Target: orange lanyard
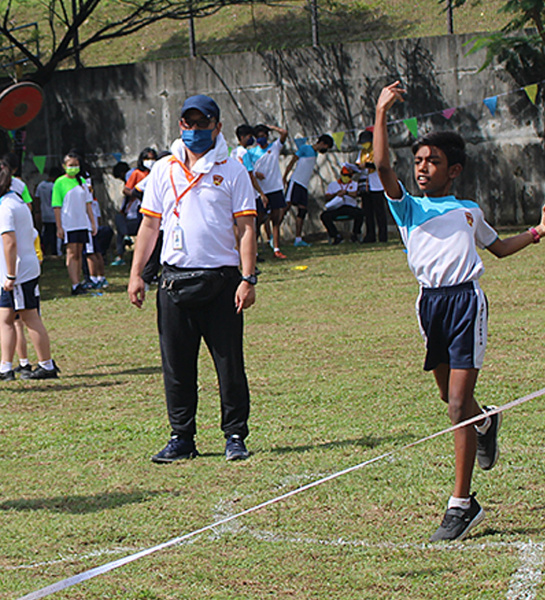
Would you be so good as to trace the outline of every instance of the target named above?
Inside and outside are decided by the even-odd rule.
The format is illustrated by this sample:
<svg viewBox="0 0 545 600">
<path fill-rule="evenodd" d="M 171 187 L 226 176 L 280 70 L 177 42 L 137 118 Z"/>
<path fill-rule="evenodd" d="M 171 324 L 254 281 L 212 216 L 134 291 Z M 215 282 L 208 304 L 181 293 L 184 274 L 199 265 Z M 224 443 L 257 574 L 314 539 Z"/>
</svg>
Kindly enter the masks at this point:
<svg viewBox="0 0 545 600">
<path fill-rule="evenodd" d="M 174 192 L 175 200 L 175 206 L 173 212 L 178 219 L 180 215 L 178 210 L 178 206 L 180 201 L 190 190 L 194 188 L 203 176 L 205 174 L 201 173 L 195 178 L 193 175 L 182 162 L 177 159 L 173 157 L 171 160 L 170 173 L 170 179 L 172 187 Z M 179 164 L 182 168 L 185 174 L 188 181 L 190 182 L 188 186 L 178 195 L 173 176 L 173 166 L 175 162 Z"/>
</svg>

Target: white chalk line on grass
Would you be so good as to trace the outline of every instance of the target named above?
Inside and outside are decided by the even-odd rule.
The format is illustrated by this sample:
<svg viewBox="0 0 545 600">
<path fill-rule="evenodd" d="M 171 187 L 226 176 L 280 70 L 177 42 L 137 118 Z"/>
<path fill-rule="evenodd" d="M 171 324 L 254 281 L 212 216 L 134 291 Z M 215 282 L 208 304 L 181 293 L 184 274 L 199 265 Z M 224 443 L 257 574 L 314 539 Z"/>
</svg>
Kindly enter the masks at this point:
<svg viewBox="0 0 545 600">
<path fill-rule="evenodd" d="M 369 465 L 443 435 L 476 423 L 482 419 L 482 414 L 474 417 L 403 446 L 358 464 L 309 483 L 293 490 L 218 521 L 186 534 L 122 558 L 88 570 L 45 587 L 21 597 L 17 600 L 37 600 L 116 569 L 150 555 L 178 544 L 237 519 L 253 513 L 320 485 L 361 469 Z M 489 415 L 500 413 L 539 397 L 545 395 L 545 388 L 507 403 L 488 412 Z"/>
<path fill-rule="evenodd" d="M 537 596 L 537 586 L 542 582 L 542 569 L 545 558 L 545 552 L 543 544 L 536 544 L 531 542 L 521 544 L 519 551 L 519 557 L 522 564 L 516 572 L 512 576 L 506 598 L 506 600 L 534 600 Z"/>
</svg>

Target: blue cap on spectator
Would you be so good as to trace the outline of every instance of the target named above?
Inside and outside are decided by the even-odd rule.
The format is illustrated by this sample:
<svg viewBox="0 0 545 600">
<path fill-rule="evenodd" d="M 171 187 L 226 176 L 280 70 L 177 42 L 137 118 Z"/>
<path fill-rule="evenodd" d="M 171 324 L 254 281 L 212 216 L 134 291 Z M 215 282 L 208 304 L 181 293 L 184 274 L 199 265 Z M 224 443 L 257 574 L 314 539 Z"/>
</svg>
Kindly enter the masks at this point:
<svg viewBox="0 0 545 600">
<path fill-rule="evenodd" d="M 205 95 L 195 95 L 187 98 L 182 107 L 181 112 L 181 117 L 183 117 L 186 112 L 191 109 L 199 110 L 207 119 L 214 118 L 219 122 L 220 112 L 219 107 L 213 99 Z"/>
</svg>

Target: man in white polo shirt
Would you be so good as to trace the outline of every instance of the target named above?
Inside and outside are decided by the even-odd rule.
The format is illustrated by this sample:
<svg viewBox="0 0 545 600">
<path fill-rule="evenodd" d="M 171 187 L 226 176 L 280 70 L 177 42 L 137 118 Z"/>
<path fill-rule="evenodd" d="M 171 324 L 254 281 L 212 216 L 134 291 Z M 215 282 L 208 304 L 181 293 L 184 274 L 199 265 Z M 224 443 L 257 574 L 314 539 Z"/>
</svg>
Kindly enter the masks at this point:
<svg viewBox="0 0 545 600">
<path fill-rule="evenodd" d="M 180 125 L 181 138 L 172 144 L 172 156 L 159 160 L 148 177 L 141 208 L 143 219 L 137 238 L 128 289 L 131 302 L 140 308 L 145 298 L 145 286 L 141 273 L 154 248 L 161 225 L 164 232 L 161 260 L 163 271 L 157 297 L 159 332 L 168 415 L 171 427 L 171 437 L 165 448 L 151 458 L 157 464 L 198 456 L 195 444 L 197 397 L 197 362 L 200 342 L 203 337 L 214 361 L 218 375 L 221 401 L 222 428 L 226 441 L 226 460 L 245 459 L 249 454 L 243 441 L 248 434 L 249 394 L 243 359 L 243 310 L 255 303 L 255 262 L 256 252 L 255 227 L 255 194 L 247 171 L 239 162 L 228 157 L 228 147 L 221 132 L 220 111 L 214 99 L 198 94 L 187 99 L 182 107 Z M 239 231 L 239 248 L 237 252 L 233 224 Z"/>
</svg>

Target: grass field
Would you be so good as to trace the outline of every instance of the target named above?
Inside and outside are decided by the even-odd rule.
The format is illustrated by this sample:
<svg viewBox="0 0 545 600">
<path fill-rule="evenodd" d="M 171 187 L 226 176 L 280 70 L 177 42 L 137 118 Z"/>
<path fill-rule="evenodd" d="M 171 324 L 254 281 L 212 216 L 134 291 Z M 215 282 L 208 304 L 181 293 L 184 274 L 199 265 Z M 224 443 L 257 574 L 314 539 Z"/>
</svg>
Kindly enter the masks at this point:
<svg viewBox="0 0 545 600">
<path fill-rule="evenodd" d="M 305 600 L 432 600 L 545 598 L 541 574 L 545 557 L 544 463 L 542 457 L 545 417 L 542 398 L 507 412 L 501 433 L 502 457 L 493 472 L 475 472 L 474 487 L 488 517 L 463 543 L 431 545 L 426 541 L 441 520 L 453 480 L 452 438 L 446 435 L 407 451 L 400 448 L 448 425 L 445 408 L 437 398 L 431 376 L 422 372 L 423 349 L 413 310 L 417 289 L 400 244 L 331 247 L 319 241 L 310 250 L 287 248 L 288 261 L 265 263 L 258 287 L 258 303 L 246 313 L 246 361 L 252 396 L 250 460 L 232 465 L 224 460 L 216 381 L 209 355 L 203 350 L 200 365 L 200 400 L 197 443 L 201 458 L 167 466 L 154 465 L 148 459 L 165 444 L 169 433 L 164 406 L 153 291 L 141 312 L 129 305 L 125 291 L 127 269 L 109 271 L 111 286 L 101 297 L 69 297 L 66 272 L 60 261 L 45 262 L 42 288 L 44 317 L 62 373 L 59 381 L 3 383 L 0 392 L 0 600 L 11 600 L 51 583 L 192 531 L 325 476 L 395 449 L 393 456 L 195 538 L 52 596 L 57 599 L 168 600 L 252 600 L 270 598 Z M 543 248 L 539 245 L 504 261 L 485 255 L 487 272 L 481 281 L 491 305 L 489 348 L 477 395 L 482 403 L 501 404 L 544 387 Z"/>
</svg>

